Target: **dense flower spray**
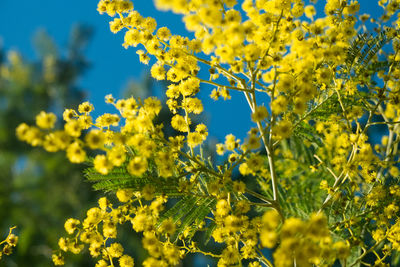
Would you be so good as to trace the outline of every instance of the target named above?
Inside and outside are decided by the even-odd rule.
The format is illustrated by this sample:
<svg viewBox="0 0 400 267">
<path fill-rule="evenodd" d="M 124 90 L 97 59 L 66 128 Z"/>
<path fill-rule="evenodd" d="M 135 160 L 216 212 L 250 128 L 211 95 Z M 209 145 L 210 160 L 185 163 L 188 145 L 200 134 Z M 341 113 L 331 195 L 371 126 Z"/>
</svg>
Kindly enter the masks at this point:
<svg viewBox="0 0 400 267">
<path fill-rule="evenodd" d="M 89 103 L 82 103 L 77 110 L 67 109 L 64 114 L 64 129 L 55 131 L 55 115 L 43 112 L 36 117 L 37 126 L 20 125 L 17 130 L 18 137 L 34 146 L 42 146 L 50 152 L 65 150 L 69 160 L 77 164 L 88 160 L 94 166 L 85 173 L 96 189 L 116 192 L 119 203 L 111 203 L 106 197 L 99 199 L 99 205 L 89 210 L 83 220 L 67 219 L 65 229 L 69 235 L 60 239 L 59 250 L 53 256 L 54 264 L 63 265 L 65 252 L 79 253 L 86 245 L 93 257 L 98 259 L 97 266 L 134 266 L 134 261 L 117 241 L 118 225 L 130 222 L 133 230 L 143 234 L 142 245 L 150 253 L 142 266 L 176 266 L 187 253 L 200 253 L 217 259 L 218 266 L 285 266 L 330 266 L 339 261 L 344 266 L 356 266 L 371 254 L 377 266 L 388 264 L 392 251 L 400 251 L 400 229 L 399 212 L 400 194 L 398 154 L 400 111 L 398 13 L 400 2 L 393 0 L 377 1 L 384 11 L 378 20 L 360 14 L 358 1 L 326 0 L 324 17 L 317 16 L 315 5 L 299 0 L 246 0 L 239 3 L 234 0 L 155 0 L 158 8 L 182 14 L 186 28 L 194 33 L 194 39 L 172 34 L 170 29 L 158 26 L 155 19 L 142 16 L 128 0 L 100 0 L 97 11 L 111 16 L 110 30 L 115 33 L 124 31 L 124 48 L 141 47 L 136 52 L 143 64 L 152 64 L 151 75 L 156 79 L 169 81 L 166 104 L 172 115 L 171 121 L 156 122 L 163 105 L 157 98 L 138 99 L 134 97 L 118 100 L 106 95 L 106 102 L 114 105 L 118 112 L 114 114 L 106 113 L 93 120 L 90 114 L 94 107 Z M 207 126 L 194 118 L 204 110 L 202 102 L 197 96 L 203 83 L 211 98 L 229 100 L 231 90 L 240 91 L 250 108 L 249 118 L 255 123 L 245 140 L 239 140 L 232 133 L 227 135 L 224 143 L 216 144 L 216 154 L 227 155 L 225 163 L 217 166 L 205 155 L 203 148 L 208 135 Z M 222 252 L 208 251 L 193 240 L 201 233 L 224 246 Z M 372 143 L 368 135 L 376 126 L 383 127 L 387 133 L 379 143 Z M 168 124 L 176 131 L 176 135 L 168 136 L 162 130 Z M 201 67 L 210 70 L 208 79 L 197 76 Z M 93 159 L 87 156 L 89 149 L 97 152 Z M 171 207 L 166 204 L 173 198 L 180 199 Z M 265 248 L 272 250 L 272 258 L 265 255 Z M 375 27 L 376 34 L 367 31 Z"/>
</svg>

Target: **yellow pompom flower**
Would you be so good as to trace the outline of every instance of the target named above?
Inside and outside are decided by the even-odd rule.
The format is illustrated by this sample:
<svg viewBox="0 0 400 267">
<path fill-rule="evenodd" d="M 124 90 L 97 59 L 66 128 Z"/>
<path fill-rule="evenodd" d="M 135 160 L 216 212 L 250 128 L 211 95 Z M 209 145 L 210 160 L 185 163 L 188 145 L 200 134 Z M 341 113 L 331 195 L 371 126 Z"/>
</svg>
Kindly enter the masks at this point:
<svg viewBox="0 0 400 267">
<path fill-rule="evenodd" d="M 188 146 L 193 147 L 195 147 L 199 145 L 203 142 L 203 139 L 201 135 L 197 132 L 192 132 L 188 134 L 187 139 Z"/>
<path fill-rule="evenodd" d="M 196 98 L 194 98 L 188 97 L 190 98 L 186 98 L 182 101 L 182 105 L 185 110 L 190 113 L 199 114 L 203 112 L 203 105 L 200 99 Z"/>
<path fill-rule="evenodd" d="M 68 243 L 67 239 L 62 237 L 62 238 L 59 239 L 58 244 L 59 247 L 62 251 L 67 252 L 68 250 Z"/>
<path fill-rule="evenodd" d="M 169 236 L 173 235 L 176 229 L 175 223 L 173 222 L 172 218 L 167 218 L 169 219 L 164 220 L 161 224 L 159 229 L 160 233 L 169 235 Z"/>
<path fill-rule="evenodd" d="M 171 34 L 170 30 L 166 27 L 162 27 L 158 29 L 156 34 L 159 39 L 165 41 L 169 40 L 171 36 Z"/>
<path fill-rule="evenodd" d="M 108 206 L 109 207 L 110 206 L 110 202 L 106 197 L 102 197 L 98 200 L 98 204 L 101 210 L 106 210 Z"/>
<path fill-rule="evenodd" d="M 136 176 L 140 176 L 147 170 L 148 164 L 146 158 L 138 156 L 135 157 L 129 161 L 127 168 L 128 172 L 132 175 Z"/>
<path fill-rule="evenodd" d="M 270 249 L 274 248 L 278 240 L 278 236 L 276 232 L 274 231 L 272 231 L 262 230 L 260 234 L 260 239 L 262 246 Z"/>
<path fill-rule="evenodd" d="M 313 5 L 309 5 L 304 8 L 304 12 L 306 16 L 307 17 L 311 19 L 314 19 L 312 18 L 316 15 L 316 11 L 314 6 Z"/>
<path fill-rule="evenodd" d="M 208 136 L 207 127 L 206 125 L 201 123 L 197 125 L 195 131 L 200 134 L 203 140 L 206 140 L 207 136 Z"/>
<path fill-rule="evenodd" d="M 148 115 L 153 116 L 158 115 L 161 110 L 162 106 L 160 100 L 155 97 L 149 97 L 144 100 L 144 108 Z"/>
<path fill-rule="evenodd" d="M 112 165 L 117 166 L 121 166 L 126 160 L 126 154 L 125 147 L 124 147 L 120 145 L 118 146 L 116 146 L 107 151 L 107 157 L 112 164 Z"/>
<path fill-rule="evenodd" d="M 187 132 L 189 129 L 188 123 L 186 123 L 186 121 L 184 117 L 178 114 L 176 114 L 171 120 L 171 126 L 176 130 L 183 132 Z M 190 125 L 190 120 L 188 120 L 188 121 Z"/>
<path fill-rule="evenodd" d="M 222 217 L 227 215 L 228 214 L 230 210 L 230 206 L 227 200 L 223 199 L 219 199 L 216 205 L 216 213 L 217 215 Z"/>
<path fill-rule="evenodd" d="M 16 134 L 19 139 L 23 141 L 26 141 L 27 139 L 27 134 L 29 130 L 30 127 L 25 123 L 21 123 L 21 125 L 20 123 L 16 129 Z"/>
<path fill-rule="evenodd" d="M 75 142 L 68 146 L 66 150 L 68 159 L 73 163 L 81 163 L 85 160 L 86 156 L 86 152 L 82 149 L 81 145 L 77 142 Z"/>
<path fill-rule="evenodd" d="M 103 131 L 97 129 L 93 129 L 85 136 L 85 140 L 88 147 L 92 149 L 98 149 L 103 147 L 106 140 L 105 135 Z"/>
<path fill-rule="evenodd" d="M 66 109 L 63 113 L 63 117 L 64 121 L 69 121 L 78 116 L 75 110 L 71 109 Z"/>
<path fill-rule="evenodd" d="M 86 102 L 81 103 L 78 108 L 78 111 L 81 113 L 89 113 L 94 110 L 93 104 L 90 103 L 86 101 Z"/>
<path fill-rule="evenodd" d="M 257 106 L 251 116 L 252 120 L 255 122 L 259 122 L 265 119 L 268 115 L 268 111 L 266 107 L 264 106 Z"/>
<path fill-rule="evenodd" d="M 290 121 L 284 120 L 282 121 L 281 121 L 276 125 L 273 128 L 273 133 L 279 138 L 284 139 L 290 137 L 290 136 L 292 132 L 292 124 Z"/>
<path fill-rule="evenodd" d="M 123 45 L 126 49 L 127 48 L 130 46 L 136 47 L 141 41 L 142 39 L 142 37 L 140 33 L 137 29 L 131 29 L 125 33 L 124 41 Z"/>
<path fill-rule="evenodd" d="M 54 265 L 59 266 L 63 265 L 65 264 L 64 259 L 64 257 L 62 255 L 58 254 L 59 255 L 53 254 L 52 256 L 52 260 L 54 264 Z"/>
<path fill-rule="evenodd" d="M 131 256 L 127 255 L 124 255 L 120 257 L 119 262 L 120 267 L 134 267 L 134 260 Z"/>
<path fill-rule="evenodd" d="M 69 120 L 64 126 L 65 132 L 69 135 L 73 137 L 78 137 L 80 136 L 83 129 L 82 124 L 79 120 Z"/>
<path fill-rule="evenodd" d="M 109 160 L 105 155 L 96 155 L 96 156 L 93 162 L 94 163 L 94 167 L 98 173 L 106 175 L 108 173 L 113 167 L 112 163 Z"/>
<path fill-rule="evenodd" d="M 120 202 L 127 202 L 132 199 L 133 195 L 133 190 L 129 189 L 121 189 L 117 191 L 116 194 L 117 197 Z"/>
<path fill-rule="evenodd" d="M 69 219 L 65 222 L 64 227 L 68 234 L 73 234 L 74 232 L 77 228 L 77 227 L 80 223 L 80 221 L 76 219 L 71 218 Z"/>
<path fill-rule="evenodd" d="M 53 113 L 47 113 L 43 111 L 41 111 L 36 117 L 36 125 L 39 127 L 43 129 L 49 129 L 54 128 L 54 126 L 56 122 L 56 115 Z"/>
<path fill-rule="evenodd" d="M 234 135 L 230 134 L 228 134 L 225 138 L 225 147 L 226 149 L 231 151 L 238 147 L 238 142 L 235 137 Z"/>
<path fill-rule="evenodd" d="M 164 80 L 165 78 L 166 72 L 162 64 L 157 63 L 153 65 L 151 69 L 151 76 L 156 79 L 159 80 Z"/>
</svg>

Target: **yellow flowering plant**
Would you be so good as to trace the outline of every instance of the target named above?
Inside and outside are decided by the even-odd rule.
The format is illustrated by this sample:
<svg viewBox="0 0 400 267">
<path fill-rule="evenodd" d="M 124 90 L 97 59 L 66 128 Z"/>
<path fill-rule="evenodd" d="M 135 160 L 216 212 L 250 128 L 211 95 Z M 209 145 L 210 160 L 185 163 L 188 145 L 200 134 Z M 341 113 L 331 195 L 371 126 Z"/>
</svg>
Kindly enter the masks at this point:
<svg viewBox="0 0 400 267">
<path fill-rule="evenodd" d="M 1 247 L 0 254 L 0 261 L 3 256 L 4 255 L 8 255 L 12 254 L 14 247 L 17 245 L 18 241 L 18 235 L 17 237 L 14 233 L 13 235 L 13 230 L 17 227 L 10 227 L 9 232 L 7 236 L 4 240 L 0 241 L 0 249 Z"/>
<path fill-rule="evenodd" d="M 134 266 L 134 260 L 118 241 L 118 226 L 129 223 L 134 231 L 142 234 L 142 244 L 149 254 L 142 266 L 176 266 L 189 253 L 199 253 L 216 259 L 218 266 L 330 266 L 337 264 L 344 266 L 386 266 L 397 263 L 400 247 L 400 228 L 399 209 L 400 197 L 398 144 L 400 140 L 400 77 L 399 0 L 381 0 L 376 3 L 384 9 L 380 19 L 370 19 L 368 14 L 359 14 L 360 3 L 354 0 L 327 0 L 323 16 L 318 15 L 313 1 L 291 0 L 182 0 L 156 0 L 155 4 L 160 9 L 182 14 L 187 29 L 194 33 L 194 39 L 173 34 L 170 29 L 158 26 L 155 19 L 142 16 L 129 0 L 100 0 L 97 11 L 111 16 L 110 30 L 115 33 L 123 31 L 125 35 L 123 46 L 127 48 L 141 46 L 136 52 L 144 64 L 152 64 L 151 74 L 155 79 L 169 81 L 166 104 L 172 114 L 171 121 L 158 122 L 157 117 L 163 105 L 156 97 L 141 99 L 133 97 L 117 100 L 108 94 L 105 101 L 116 108 L 116 113 L 106 113 L 93 120 L 91 113 L 93 106 L 87 102 L 81 104 L 77 110 L 67 109 L 64 113 L 64 129 L 54 130 L 56 116 L 42 111 L 36 118 L 36 127 L 22 123 L 17 129 L 17 137 L 35 146 L 42 146 L 50 152 L 65 150 L 68 159 L 75 163 L 89 162 L 92 166 L 84 173 L 96 190 L 114 191 L 119 202 L 113 203 L 106 197 L 99 199 L 98 207 L 91 208 L 84 219 L 68 219 L 65 224 L 67 236 L 61 238 L 52 259 L 56 265 L 63 265 L 67 251 L 76 254 L 87 248 L 99 266 Z M 210 89 L 210 98 L 230 100 L 232 91 L 240 91 L 250 107 L 249 118 L 255 123 L 244 142 L 229 133 L 224 142 L 216 145 L 216 153 L 225 159 L 221 165 L 213 162 L 203 149 L 208 136 L 207 125 L 196 122 L 196 115 L 203 112 L 202 100 L 197 97 L 199 91 Z M 223 250 L 206 250 L 209 239 L 222 244 Z M 379 142 L 374 142 L 371 133 L 382 128 L 386 133 Z M 165 125 L 173 127 L 177 134 L 168 136 L 164 131 Z M 200 77 L 199 68 L 209 69 L 209 78 Z"/>
</svg>

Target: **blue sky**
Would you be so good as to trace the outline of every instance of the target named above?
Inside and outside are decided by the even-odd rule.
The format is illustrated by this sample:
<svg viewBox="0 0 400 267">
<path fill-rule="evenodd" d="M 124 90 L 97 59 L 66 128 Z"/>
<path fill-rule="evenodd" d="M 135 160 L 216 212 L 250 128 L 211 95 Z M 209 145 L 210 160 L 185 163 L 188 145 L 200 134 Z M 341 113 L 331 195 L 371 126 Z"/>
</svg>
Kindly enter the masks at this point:
<svg viewBox="0 0 400 267">
<path fill-rule="evenodd" d="M 140 77 L 148 71 L 149 67 L 140 63 L 135 52 L 135 48 L 126 49 L 122 47 L 123 39 L 123 33 L 115 34 L 111 33 L 108 25 L 110 18 L 106 15 L 100 15 L 96 10 L 98 0 L 18 0 L 0 0 L 0 36 L 6 49 L 12 48 L 18 50 L 25 58 L 34 59 L 35 55 L 32 43 L 32 36 L 39 29 L 45 29 L 60 47 L 66 47 L 69 33 L 72 26 L 78 23 L 86 23 L 94 28 L 94 36 L 86 52 L 86 56 L 92 64 L 91 70 L 78 82 L 88 93 L 88 99 L 96 106 L 96 114 L 113 111 L 104 104 L 104 95 L 111 93 L 117 98 L 130 79 L 140 80 Z M 210 135 L 222 140 L 226 134 L 231 133 L 243 139 L 251 126 L 249 109 L 242 94 L 232 94 L 232 99 L 226 102 L 222 100 L 216 102 L 207 98 L 212 89 L 208 86 L 203 86 L 200 94 L 204 101 L 207 119 L 206 123 L 209 127 Z M 180 17 L 170 12 L 161 12 L 156 10 L 151 0 L 134 1 L 135 8 L 143 15 L 155 17 L 159 26 L 168 26 L 174 34 L 188 35 Z M 380 10 L 374 0 L 360 0 L 361 6 L 361 13 L 368 13 L 377 14 Z M 322 12 L 322 7 L 325 2 L 320 0 L 318 4 L 318 12 Z"/>
</svg>

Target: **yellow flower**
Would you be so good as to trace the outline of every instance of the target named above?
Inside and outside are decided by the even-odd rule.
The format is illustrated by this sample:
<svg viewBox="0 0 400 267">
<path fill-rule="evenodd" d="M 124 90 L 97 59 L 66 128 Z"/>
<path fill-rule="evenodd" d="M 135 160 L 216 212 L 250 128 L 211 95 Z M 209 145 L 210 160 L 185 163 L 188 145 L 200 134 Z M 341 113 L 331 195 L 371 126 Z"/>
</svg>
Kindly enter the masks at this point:
<svg viewBox="0 0 400 267">
<path fill-rule="evenodd" d="M 312 18 L 316 15 L 316 11 L 314 6 L 313 5 L 309 5 L 305 7 L 304 12 L 306 16 L 307 17 L 311 19 L 314 19 Z"/>
<path fill-rule="evenodd" d="M 73 163 L 81 163 L 85 160 L 86 156 L 86 152 L 82 149 L 81 145 L 77 142 L 75 142 L 73 143 L 67 147 L 67 151 L 66 149 L 68 159 Z"/>
<path fill-rule="evenodd" d="M 109 266 L 107 262 L 104 260 L 100 260 L 96 263 L 95 267 L 108 267 Z"/>
<path fill-rule="evenodd" d="M 171 126 L 176 130 L 183 132 L 187 132 L 189 129 L 188 123 L 189 124 L 190 124 L 190 120 L 189 119 L 187 124 L 186 121 L 184 117 L 178 114 L 176 114 L 171 120 Z"/>
<path fill-rule="evenodd" d="M 73 118 L 78 116 L 76 112 L 77 111 L 75 111 L 71 109 L 66 109 L 63 113 L 63 118 L 65 121 L 69 121 L 73 119 Z"/>
<path fill-rule="evenodd" d="M 207 136 L 208 136 L 207 127 L 206 125 L 201 123 L 197 125 L 195 131 L 200 134 L 203 140 L 206 140 Z"/>
<path fill-rule="evenodd" d="M 114 20 L 110 22 L 110 28 L 111 32 L 116 33 L 120 31 L 123 27 L 123 23 L 121 19 L 119 18 L 115 18 Z"/>
<path fill-rule="evenodd" d="M 228 214 L 230 210 L 230 206 L 226 199 L 219 199 L 216 205 L 216 211 L 217 215 L 222 217 L 227 215 Z"/>
<path fill-rule="evenodd" d="M 76 219 L 71 218 L 69 219 L 65 222 L 64 227 L 67 232 L 67 233 L 71 234 L 75 233 L 74 232 L 77 228 L 77 227 L 80 223 L 80 221 Z"/>
<path fill-rule="evenodd" d="M 116 193 L 116 195 L 119 201 L 122 202 L 127 202 L 132 199 L 133 195 L 133 190 L 129 189 L 119 189 Z"/>
<path fill-rule="evenodd" d="M 100 256 L 102 248 L 101 246 L 101 242 L 100 244 L 98 243 L 91 243 L 89 247 L 89 250 L 90 254 L 92 257 L 96 257 Z"/>
<path fill-rule="evenodd" d="M 125 147 L 119 145 L 117 146 L 116 146 L 107 151 L 107 157 L 113 166 L 121 166 L 126 160 L 126 154 Z"/>
<path fill-rule="evenodd" d="M 178 265 L 180 258 L 180 252 L 178 248 L 174 244 L 170 243 L 165 243 L 163 247 L 163 253 L 165 258 L 171 266 L 175 266 Z"/>
<path fill-rule="evenodd" d="M 227 134 L 229 135 L 226 135 L 225 140 L 225 149 L 232 151 L 236 148 L 238 147 L 238 140 L 236 140 L 235 136 L 231 134 Z"/>
<path fill-rule="evenodd" d="M 292 132 L 292 124 L 290 121 L 284 120 L 282 121 L 281 121 L 276 125 L 273 128 L 273 133 L 280 138 L 283 139 L 290 137 L 290 136 Z"/>
<path fill-rule="evenodd" d="M 129 161 L 127 168 L 128 172 L 132 175 L 136 176 L 140 176 L 145 172 L 146 172 L 148 165 L 146 158 L 138 156 L 135 156 L 134 158 Z"/>
<path fill-rule="evenodd" d="M 27 141 L 27 134 L 29 130 L 30 127 L 25 123 L 21 123 L 21 125 L 20 123 L 16 129 L 16 134 L 19 139 L 23 141 Z"/>
<path fill-rule="evenodd" d="M 60 238 L 58 242 L 58 245 L 61 250 L 65 252 L 69 251 L 68 250 L 68 239 L 62 238 Z"/>
<path fill-rule="evenodd" d="M 159 100 L 155 97 L 149 97 L 144 100 L 144 108 L 147 113 L 152 116 L 158 115 L 162 108 L 160 100 Z"/>
<path fill-rule="evenodd" d="M 223 250 L 220 261 L 228 265 L 234 265 L 234 264 L 239 262 L 240 261 L 240 257 L 238 249 L 232 247 L 228 247 Z"/>
<path fill-rule="evenodd" d="M 96 155 L 96 156 L 93 162 L 94 163 L 94 167 L 96 170 L 98 172 L 105 175 L 113 168 L 112 162 L 104 155 Z"/>
<path fill-rule="evenodd" d="M 92 223 L 97 223 L 102 217 L 102 212 L 99 208 L 95 207 L 90 209 L 89 209 L 86 214 L 87 216 L 86 221 Z"/>
<path fill-rule="evenodd" d="M 127 255 L 124 255 L 120 257 L 119 262 L 120 267 L 134 267 L 134 260 L 131 256 Z"/>
<path fill-rule="evenodd" d="M 47 113 L 43 111 L 41 111 L 36 117 L 36 125 L 39 127 L 43 129 L 49 129 L 54 128 L 54 126 L 56 122 L 56 115 L 53 113 Z"/>
<path fill-rule="evenodd" d="M 255 122 L 259 122 L 267 118 L 268 114 L 267 108 L 264 106 L 257 106 L 251 116 L 252 120 Z"/>
<path fill-rule="evenodd" d="M 99 206 L 101 210 L 106 210 L 107 208 L 108 206 L 109 208 L 110 204 L 109 200 L 105 197 L 101 197 L 98 201 Z"/>
<path fill-rule="evenodd" d="M 142 188 L 141 193 L 143 198 L 148 201 L 152 200 L 154 197 L 155 189 L 152 185 L 148 184 L 147 184 Z"/>
<path fill-rule="evenodd" d="M 118 115 L 114 114 L 105 113 L 97 118 L 96 121 L 96 126 L 103 128 L 104 127 L 114 126 L 118 126 L 120 119 Z"/>
<path fill-rule="evenodd" d="M 182 107 L 187 110 L 186 111 L 190 113 L 199 114 L 203 112 L 203 105 L 200 99 L 188 97 L 189 98 L 185 98 L 182 102 Z"/>
<path fill-rule="evenodd" d="M 187 138 L 188 146 L 193 147 L 195 147 L 199 145 L 203 142 L 203 139 L 201 135 L 197 132 L 192 132 L 188 134 Z"/>
<path fill-rule="evenodd" d="M 274 231 L 262 230 L 260 234 L 260 239 L 262 246 L 270 249 L 274 248 L 278 240 L 278 236 L 276 232 Z"/>
<path fill-rule="evenodd" d="M 282 113 L 287 110 L 287 99 L 285 96 L 281 95 L 272 101 L 271 108 L 272 112 L 276 115 Z"/>
<path fill-rule="evenodd" d="M 98 149 L 103 147 L 105 142 L 106 141 L 104 132 L 100 130 L 96 129 L 94 129 L 90 131 L 85 137 L 86 144 L 92 149 Z"/>
<path fill-rule="evenodd" d="M 69 135 L 73 137 L 79 137 L 81 134 L 82 129 L 83 131 L 82 123 L 78 120 L 68 120 L 64 126 L 65 132 Z"/>
<path fill-rule="evenodd" d="M 53 254 L 52 256 L 52 260 L 55 265 L 58 266 L 66 264 L 64 262 L 64 257 L 62 255 L 58 254 L 59 255 Z"/>
<path fill-rule="evenodd" d="M 79 105 L 78 110 L 81 113 L 89 113 L 94 110 L 93 104 L 90 103 L 86 101 Z"/>
<path fill-rule="evenodd" d="M 151 69 L 151 73 L 152 77 L 158 80 L 164 80 L 165 78 L 166 72 L 162 64 L 158 63 L 157 63 L 153 65 Z"/>
<path fill-rule="evenodd" d="M 171 33 L 169 29 L 166 27 L 162 27 L 157 30 L 157 34 L 156 34 L 159 39 L 165 41 L 169 40 L 170 36 L 171 38 Z"/>
<path fill-rule="evenodd" d="M 59 150 L 61 148 L 58 146 L 57 137 L 54 133 L 49 133 L 51 134 L 46 135 L 43 141 L 43 144 L 42 144 L 45 150 L 49 152 L 55 152 Z"/>
<path fill-rule="evenodd" d="M 6 239 L 6 241 L 10 246 L 14 246 L 13 247 L 17 245 L 19 237 L 14 234 L 9 234 Z"/>
<path fill-rule="evenodd" d="M 173 235 L 176 229 L 175 223 L 173 222 L 172 218 L 167 218 L 169 219 L 164 220 L 161 224 L 159 229 L 160 233 L 169 235 L 169 236 Z"/>
<path fill-rule="evenodd" d="M 118 258 L 122 256 L 124 250 L 121 244 L 117 243 L 112 243 L 107 249 L 110 256 L 113 257 Z"/>
<path fill-rule="evenodd" d="M 257 135 L 253 134 L 250 134 L 248 137 L 246 144 L 246 148 L 250 150 L 254 150 L 259 148 L 261 145 L 260 139 Z"/>
</svg>

